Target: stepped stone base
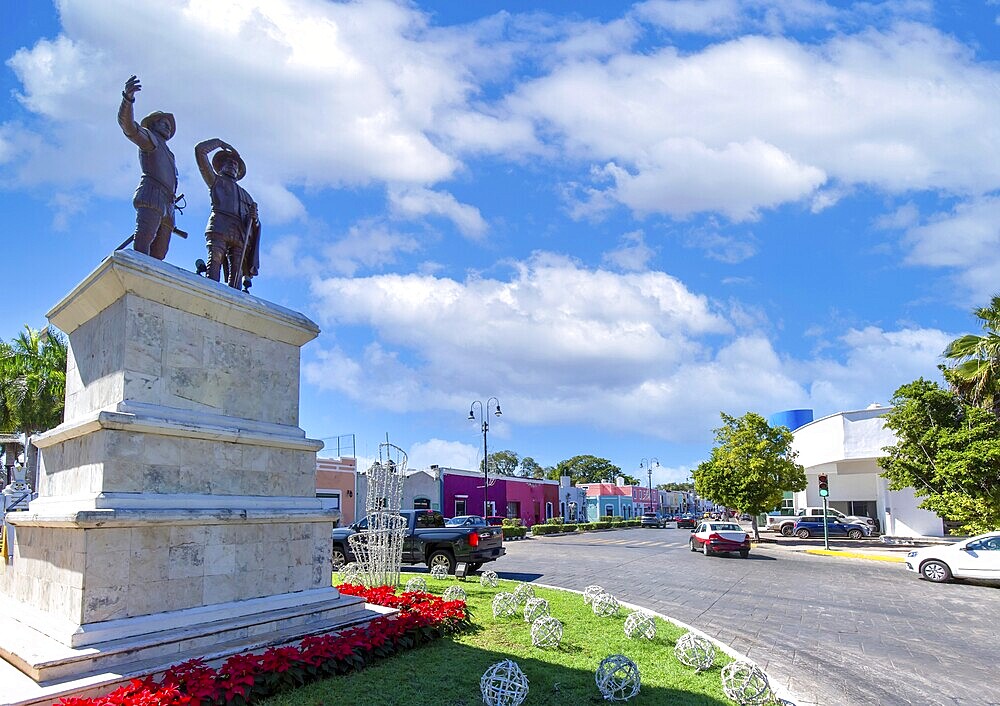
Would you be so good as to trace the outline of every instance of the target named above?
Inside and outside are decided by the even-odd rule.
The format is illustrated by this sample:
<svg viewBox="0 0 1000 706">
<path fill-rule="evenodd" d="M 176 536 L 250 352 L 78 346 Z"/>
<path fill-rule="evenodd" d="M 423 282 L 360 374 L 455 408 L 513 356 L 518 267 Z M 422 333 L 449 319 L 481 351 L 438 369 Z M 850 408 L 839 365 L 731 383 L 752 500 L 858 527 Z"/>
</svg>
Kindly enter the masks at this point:
<svg viewBox="0 0 1000 706">
<path fill-rule="evenodd" d="M 65 423 L 33 439 L 41 454 L 39 497 L 26 511 L 7 517 L 15 529 L 12 564 L 0 568 L 0 704 L 23 703 L 5 692 L 11 667 L 36 684 L 35 696 L 72 684 L 104 689 L 127 676 L 146 675 L 195 657 L 215 658 L 371 620 L 376 613 L 356 597 L 342 596 L 331 585 L 331 530 L 340 513 L 325 510 L 315 495 L 315 456 L 323 442 L 309 439 L 298 425 L 299 348 L 319 334 L 318 327 L 307 317 L 131 251 L 116 251 L 47 314 L 69 337 Z"/>
</svg>

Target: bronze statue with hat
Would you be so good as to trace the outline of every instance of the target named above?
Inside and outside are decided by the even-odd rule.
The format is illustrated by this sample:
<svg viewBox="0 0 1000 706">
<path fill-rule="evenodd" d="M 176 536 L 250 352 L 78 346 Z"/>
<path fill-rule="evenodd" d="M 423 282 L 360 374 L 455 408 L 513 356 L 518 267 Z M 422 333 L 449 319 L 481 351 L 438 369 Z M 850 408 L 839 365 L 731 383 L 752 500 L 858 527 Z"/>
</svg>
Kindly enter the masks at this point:
<svg viewBox="0 0 1000 706">
<path fill-rule="evenodd" d="M 156 110 L 143 118 L 139 124 L 135 122 L 133 110 L 135 94 L 142 89 L 138 79 L 134 74 L 126 81 L 118 114 L 118 121 L 125 136 L 139 147 L 139 158 L 142 174 L 133 199 L 136 210 L 136 224 L 134 233 L 119 249 L 133 240 L 135 250 L 161 260 L 165 259 L 171 235 L 174 231 L 183 238 L 187 234 L 175 228 L 174 212 L 184 195 L 177 196 L 177 173 L 174 155 L 166 144 L 176 131 L 175 119 L 171 113 Z"/>
<path fill-rule="evenodd" d="M 256 204 L 245 189 L 236 183 L 246 175 L 246 165 L 236 149 L 219 138 L 213 138 L 199 143 L 195 148 L 195 156 L 201 174 L 210 191 L 211 199 L 211 211 L 206 230 L 206 244 L 208 251 L 207 276 L 217 282 L 222 274 L 229 286 L 247 291 L 251 285 L 251 278 L 258 273 L 260 228 Z"/>
</svg>

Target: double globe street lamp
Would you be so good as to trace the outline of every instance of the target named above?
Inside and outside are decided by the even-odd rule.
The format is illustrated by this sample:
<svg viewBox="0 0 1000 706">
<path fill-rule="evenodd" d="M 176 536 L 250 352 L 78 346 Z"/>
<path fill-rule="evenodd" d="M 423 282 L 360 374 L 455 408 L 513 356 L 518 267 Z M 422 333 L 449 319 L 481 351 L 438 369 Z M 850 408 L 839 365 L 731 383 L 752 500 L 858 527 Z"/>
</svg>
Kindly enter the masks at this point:
<svg viewBox="0 0 1000 706">
<path fill-rule="evenodd" d="M 653 503 L 652 482 L 651 480 L 653 465 L 659 467 L 659 462 L 657 458 L 654 457 L 649 459 L 643 457 L 640 462 L 640 469 L 646 468 L 648 476 L 649 499 L 650 507 L 650 512 L 657 512 Z"/>
<path fill-rule="evenodd" d="M 481 401 L 477 400 L 471 403 L 468 421 L 477 421 L 475 410 L 476 405 L 479 405 L 479 417 L 483 438 L 484 503 L 483 510 L 483 515 L 484 519 L 489 516 L 488 507 L 488 489 L 489 485 L 488 466 L 488 457 L 487 434 L 489 429 L 488 414 L 495 405 L 494 415 L 498 417 L 502 415 L 499 402 L 496 397 L 490 397 L 485 404 Z"/>
</svg>

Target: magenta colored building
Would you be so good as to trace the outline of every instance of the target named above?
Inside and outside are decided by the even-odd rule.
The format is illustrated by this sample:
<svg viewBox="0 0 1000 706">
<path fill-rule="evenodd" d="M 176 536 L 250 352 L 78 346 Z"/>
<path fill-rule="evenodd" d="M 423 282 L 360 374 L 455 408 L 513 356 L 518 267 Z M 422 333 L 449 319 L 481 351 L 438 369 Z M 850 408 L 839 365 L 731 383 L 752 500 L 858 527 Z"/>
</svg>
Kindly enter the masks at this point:
<svg viewBox="0 0 1000 706">
<path fill-rule="evenodd" d="M 559 486 L 557 481 L 507 477 L 500 477 L 488 490 L 488 515 L 520 518 L 526 527 L 559 515 Z M 481 473 L 462 469 L 442 468 L 442 513 L 447 517 L 469 514 L 483 515 L 484 501 L 483 486 L 485 481 Z"/>
</svg>

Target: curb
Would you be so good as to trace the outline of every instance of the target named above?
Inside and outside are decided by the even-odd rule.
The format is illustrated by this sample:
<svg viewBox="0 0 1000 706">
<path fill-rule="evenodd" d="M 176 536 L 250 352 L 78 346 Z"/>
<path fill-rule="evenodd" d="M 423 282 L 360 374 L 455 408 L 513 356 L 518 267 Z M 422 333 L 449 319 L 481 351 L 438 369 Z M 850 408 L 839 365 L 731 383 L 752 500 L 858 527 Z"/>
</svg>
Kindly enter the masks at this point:
<svg viewBox="0 0 1000 706">
<path fill-rule="evenodd" d="M 846 551 L 819 549 L 806 549 L 801 551 L 808 554 L 830 556 L 842 558 L 860 559 L 896 563 L 905 563 L 905 557 L 889 555 L 887 556 Z"/>
</svg>

